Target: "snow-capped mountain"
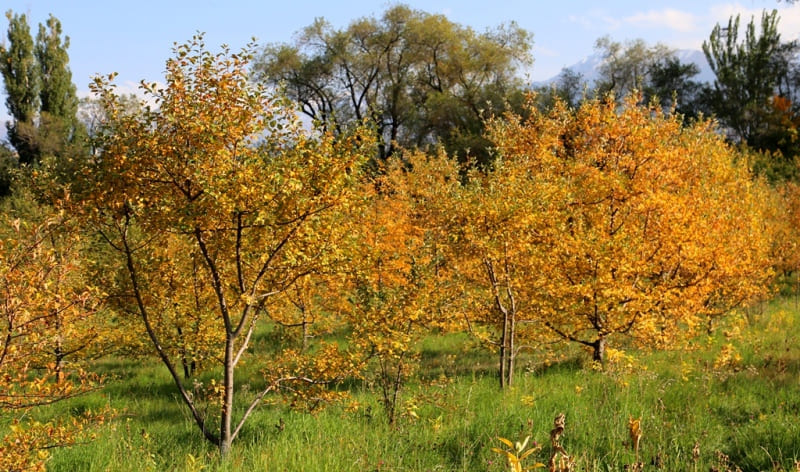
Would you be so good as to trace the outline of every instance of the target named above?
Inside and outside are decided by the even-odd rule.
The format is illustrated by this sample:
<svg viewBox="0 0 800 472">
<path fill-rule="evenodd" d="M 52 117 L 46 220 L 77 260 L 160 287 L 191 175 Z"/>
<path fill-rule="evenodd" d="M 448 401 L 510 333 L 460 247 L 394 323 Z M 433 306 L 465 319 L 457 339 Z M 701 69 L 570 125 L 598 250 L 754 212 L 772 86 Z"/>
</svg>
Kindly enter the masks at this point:
<svg viewBox="0 0 800 472">
<path fill-rule="evenodd" d="M 674 51 L 674 53 L 681 63 L 693 63 L 698 67 L 699 73 L 692 78 L 697 82 L 706 83 L 713 83 L 715 76 L 709 65 L 703 52 L 699 50 L 684 49 Z M 598 54 L 593 54 L 572 65 L 565 67 L 573 72 L 581 75 L 583 79 L 591 85 L 600 77 L 600 68 L 604 62 L 602 57 Z M 558 80 L 560 74 L 532 84 L 536 87 L 549 85 Z"/>
</svg>

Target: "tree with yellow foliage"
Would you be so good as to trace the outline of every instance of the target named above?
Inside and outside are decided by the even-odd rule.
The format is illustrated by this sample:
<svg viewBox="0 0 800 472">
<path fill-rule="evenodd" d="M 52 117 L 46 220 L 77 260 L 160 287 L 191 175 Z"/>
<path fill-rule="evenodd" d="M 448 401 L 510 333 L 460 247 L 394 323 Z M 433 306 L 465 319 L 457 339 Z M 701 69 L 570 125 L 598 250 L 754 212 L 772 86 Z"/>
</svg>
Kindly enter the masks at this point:
<svg viewBox="0 0 800 472">
<path fill-rule="evenodd" d="M 444 314 L 452 278 L 445 259 L 446 237 L 432 215 L 431 199 L 444 183 L 441 179 L 455 166 L 439 157 L 411 151 L 404 159 L 389 160 L 375 182 L 366 182 L 364 191 L 367 201 L 349 219 L 358 224 L 353 226 L 352 257 L 343 275 L 344 283 L 340 286 L 341 296 L 347 301 L 343 307 L 352 328 L 351 340 L 366 356 L 372 368 L 367 374 L 372 376 L 381 393 L 385 413 L 390 424 L 396 421 L 398 404 L 405 381 L 415 370 L 419 355 L 417 349 L 421 338 L 435 329 L 448 329 L 452 324 Z M 437 167 L 446 161 L 450 167 Z"/>
<path fill-rule="evenodd" d="M 531 108 L 529 119 L 511 115 L 492 123 L 490 131 L 501 161 L 526 163 L 530 192 L 528 198 L 541 203 L 519 231 L 536 237 L 534 258 L 539 257 L 538 272 L 526 273 L 524 285 L 537 291 L 525 301 L 533 319 L 558 338 L 583 344 L 592 350 L 593 359 L 602 363 L 607 345 L 614 335 L 628 335 L 643 345 L 669 347 L 693 333 L 710 314 L 718 314 L 765 294 L 769 277 L 769 231 L 765 230 L 762 185 L 751 180 L 746 170 L 735 164 L 735 153 L 706 121 L 683 127 L 680 120 L 653 107 L 640 105 L 633 96 L 620 106 L 612 100 L 590 100 L 574 111 L 558 103 L 547 115 Z"/>
<path fill-rule="evenodd" d="M 450 261 L 458 267 L 454 272 L 462 295 L 459 304 L 453 305 L 467 329 L 485 345 L 498 353 L 500 388 L 512 385 L 517 355 L 524 347 L 532 348 L 529 342 L 541 337 L 536 301 L 544 296 L 550 268 L 553 263 L 544 249 L 547 243 L 555 239 L 548 210 L 564 199 L 559 184 L 540 180 L 546 164 L 524 156 L 509 158 L 498 156 L 493 170 L 486 172 L 473 169 L 464 177 L 464 185 L 438 187 L 442 208 L 437 212 L 448 228 Z M 450 179 L 458 183 L 460 176 L 455 170 Z"/>
<path fill-rule="evenodd" d="M 97 319 L 100 294 L 89 286 L 83 274 L 84 263 L 81 252 L 85 243 L 64 212 L 55 212 L 41 206 L 38 218 L 33 218 L 6 203 L 0 211 L 0 334 L 0 412 L 14 417 L 8 434 L 0 439 L 0 470 L 43 470 L 51 448 L 75 444 L 90 416 L 55 422 L 42 423 L 22 421 L 24 414 L 33 408 L 64 400 L 97 388 L 99 378 L 81 369 L 80 358 L 90 352 L 97 339 L 100 324 Z"/>
<path fill-rule="evenodd" d="M 107 121 L 99 132 L 98 156 L 87 166 L 79 184 L 83 215 L 116 253 L 114 289 L 118 310 L 138 316 L 155 352 L 167 368 L 184 403 L 205 438 L 219 447 L 224 457 L 250 415 L 270 391 L 296 391 L 303 384 L 316 388 L 340 378 L 351 367 L 349 358 L 330 346 L 320 349 L 321 358 L 313 358 L 291 349 L 274 357 L 251 352 L 251 339 L 260 321 L 269 319 L 271 302 L 305 276 L 323 270 L 338 258 L 336 212 L 352 204 L 361 166 L 373 145 L 367 135 L 337 136 L 306 131 L 281 98 L 250 82 L 248 72 L 250 51 L 209 53 L 198 36 L 189 43 L 175 47 L 175 57 L 167 61 L 166 86 L 143 83 L 144 92 L 155 104 L 130 113 L 107 80 L 98 78 L 93 87 L 101 99 Z M 193 363 L 218 376 L 208 385 L 195 389 L 180 378 L 180 366 Z M 261 380 L 235 379 L 236 367 L 246 360 L 264 365 L 264 376 Z M 237 387 L 241 384 L 251 384 L 250 393 Z M 200 408 L 201 401 L 208 401 L 209 409 Z M 234 411 L 244 412 L 234 419 Z"/>
</svg>

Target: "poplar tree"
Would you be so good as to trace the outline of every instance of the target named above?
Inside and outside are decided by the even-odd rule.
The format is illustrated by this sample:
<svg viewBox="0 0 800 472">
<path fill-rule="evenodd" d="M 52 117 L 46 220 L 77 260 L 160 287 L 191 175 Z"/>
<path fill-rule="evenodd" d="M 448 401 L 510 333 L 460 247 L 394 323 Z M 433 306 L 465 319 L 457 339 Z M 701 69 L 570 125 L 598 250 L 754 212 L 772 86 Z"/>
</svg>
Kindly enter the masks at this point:
<svg viewBox="0 0 800 472">
<path fill-rule="evenodd" d="M 716 78 L 709 95 L 711 109 L 725 126 L 734 141 L 743 142 L 757 150 L 778 151 L 789 161 L 798 152 L 787 128 L 780 125 L 785 114 L 781 108 L 790 108 L 795 85 L 791 77 L 798 46 L 796 41 L 783 41 L 778 30 L 779 17 L 776 10 L 762 13 L 760 25 L 753 19 L 747 24 L 744 36 L 740 41 L 740 16 L 731 17 L 725 27 L 717 24 L 707 41 L 703 45 L 703 50 Z M 781 167 L 783 163 L 775 162 L 772 167 Z M 783 167 L 794 168 L 791 162 Z"/>
<path fill-rule="evenodd" d="M 77 118 L 77 114 L 79 101 L 76 94 L 76 87 L 72 81 L 72 74 L 68 66 L 69 60 L 67 49 L 69 45 L 69 36 L 63 36 L 60 20 L 50 15 L 45 26 L 40 24 L 35 46 L 35 56 L 37 61 L 41 86 L 40 91 L 40 113 L 41 123 L 53 126 L 57 132 L 56 136 L 61 145 L 74 141 L 78 135 L 80 127 Z"/>
<path fill-rule="evenodd" d="M 10 10 L 6 13 L 9 23 L 7 35 L 8 39 L 8 45 L 4 44 L 0 45 L 0 68 L 4 79 L 7 96 L 6 103 L 9 112 L 13 120 L 6 124 L 9 142 L 16 149 L 20 163 L 30 163 L 35 160 L 36 152 L 35 140 L 33 135 L 35 130 L 34 122 L 40 106 L 39 96 L 40 86 L 40 78 L 34 53 L 34 46 L 27 19 L 25 14 L 14 14 Z"/>
<path fill-rule="evenodd" d="M 69 37 L 63 35 L 60 21 L 50 14 L 45 26 L 41 23 L 34 43 L 26 15 L 9 11 L 5 14 L 9 21 L 8 44 L 0 46 L 0 69 L 3 75 L 7 96 L 6 102 L 12 121 L 7 124 L 9 141 L 17 152 L 20 164 L 35 164 L 47 156 L 62 157 L 75 151 L 74 145 L 79 144 L 85 134 L 77 118 L 78 100 L 68 64 Z"/>
</svg>

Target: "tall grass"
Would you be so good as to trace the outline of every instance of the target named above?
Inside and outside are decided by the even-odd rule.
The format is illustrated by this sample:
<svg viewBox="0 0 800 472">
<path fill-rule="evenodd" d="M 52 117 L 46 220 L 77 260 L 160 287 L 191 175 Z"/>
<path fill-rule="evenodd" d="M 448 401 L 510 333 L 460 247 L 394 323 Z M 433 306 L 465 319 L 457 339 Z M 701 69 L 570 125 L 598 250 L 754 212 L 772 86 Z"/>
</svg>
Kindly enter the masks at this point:
<svg viewBox="0 0 800 472">
<path fill-rule="evenodd" d="M 349 384 L 351 399 L 313 414 L 295 411 L 280 403 L 267 403 L 249 422 L 226 461 L 220 462 L 216 448 L 204 442 L 182 407 L 166 373 L 155 361 L 104 360 L 98 367 L 113 380 L 101 391 L 35 412 L 43 418 L 67 415 L 111 405 L 120 414 L 97 428 L 94 441 L 55 451 L 48 467 L 57 471 L 182 471 L 274 470 L 279 471 L 505 471 L 505 458 L 490 449 L 499 446 L 498 437 L 520 440 L 531 435 L 531 444 L 542 448 L 525 461 L 547 463 L 550 456 L 550 433 L 555 415 L 565 413 L 566 421 L 561 444 L 576 462 L 577 471 L 632 470 L 637 459 L 631 443 L 629 420 L 640 419 L 642 433 L 638 456 L 644 470 L 796 470 L 800 455 L 800 331 L 794 298 L 782 298 L 729 319 L 711 337 L 695 341 L 690 349 L 653 353 L 629 351 L 602 371 L 592 367 L 585 352 L 569 349 L 561 362 L 547 364 L 533 353 L 522 359 L 515 387 L 500 392 L 494 372 L 495 356 L 475 348 L 465 336 L 430 337 L 421 346 L 423 367 L 402 392 L 400 419 L 390 428 L 381 412 L 378 392 L 366 380 Z"/>
</svg>

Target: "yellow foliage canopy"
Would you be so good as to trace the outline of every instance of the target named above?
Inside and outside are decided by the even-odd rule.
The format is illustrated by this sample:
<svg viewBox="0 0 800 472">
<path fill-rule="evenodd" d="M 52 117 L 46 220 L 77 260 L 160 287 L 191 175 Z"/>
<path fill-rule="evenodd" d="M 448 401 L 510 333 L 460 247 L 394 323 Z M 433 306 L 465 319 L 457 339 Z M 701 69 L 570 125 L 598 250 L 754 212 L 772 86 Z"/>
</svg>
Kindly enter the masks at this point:
<svg viewBox="0 0 800 472">
<path fill-rule="evenodd" d="M 633 96 L 621 106 L 612 101 L 588 101 L 574 111 L 559 103 L 547 114 L 530 107 L 528 119 L 511 114 L 490 123 L 490 136 L 498 150 L 496 170 L 472 177 L 473 190 L 463 199 L 459 234 L 467 257 L 465 273 L 480 282 L 480 272 L 489 272 L 482 285 L 495 291 L 493 309 L 508 324 L 509 305 L 514 307 L 516 322 L 527 321 L 542 336 L 552 335 L 592 347 L 595 359 L 601 361 L 609 335 L 625 334 L 648 346 L 670 347 L 690 335 L 709 318 L 765 294 L 770 276 L 770 229 L 765 225 L 767 189 L 735 161 L 735 153 L 715 131 L 711 123 L 700 122 L 684 127 L 676 116 L 666 116 L 658 109 L 640 105 Z"/>
</svg>

